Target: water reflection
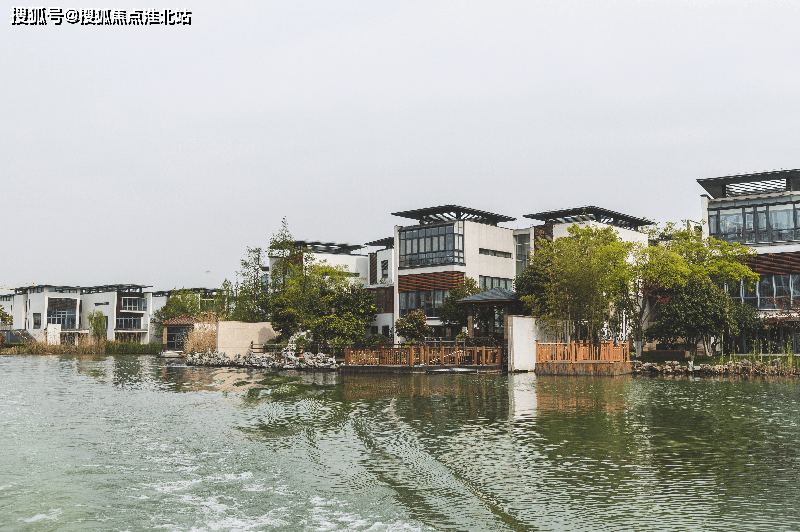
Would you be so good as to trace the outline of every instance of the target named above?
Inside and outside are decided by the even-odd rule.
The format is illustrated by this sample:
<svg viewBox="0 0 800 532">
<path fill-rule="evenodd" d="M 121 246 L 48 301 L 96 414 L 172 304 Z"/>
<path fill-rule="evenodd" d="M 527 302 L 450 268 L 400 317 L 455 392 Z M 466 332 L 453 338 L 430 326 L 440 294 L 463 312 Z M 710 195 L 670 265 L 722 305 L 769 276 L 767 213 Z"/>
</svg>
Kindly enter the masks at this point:
<svg viewBox="0 0 800 532">
<path fill-rule="evenodd" d="M 102 519 L 113 519 L 112 529 L 235 530 L 283 528 L 294 530 L 440 529 L 445 530 L 752 530 L 796 527 L 800 516 L 794 500 L 800 493 L 800 386 L 795 382 L 549 377 L 531 375 L 355 375 L 282 373 L 261 387 L 220 389 L 222 370 L 185 367 L 179 362 L 148 357 L 0 357 L 0 445 L 8 451 L 0 456 L 0 528 L 64 529 L 109 528 Z M 258 380 L 262 372 L 242 372 L 236 378 Z"/>
</svg>

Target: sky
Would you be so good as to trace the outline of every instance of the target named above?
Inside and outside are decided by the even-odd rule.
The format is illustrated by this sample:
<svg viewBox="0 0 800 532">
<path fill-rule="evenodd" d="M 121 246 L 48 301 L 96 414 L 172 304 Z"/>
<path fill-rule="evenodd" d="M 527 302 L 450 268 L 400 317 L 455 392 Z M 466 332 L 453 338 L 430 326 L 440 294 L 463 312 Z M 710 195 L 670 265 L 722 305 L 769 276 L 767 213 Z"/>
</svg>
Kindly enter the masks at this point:
<svg viewBox="0 0 800 532">
<path fill-rule="evenodd" d="M 391 235 L 393 226 L 408 223 L 390 213 L 453 203 L 518 218 L 506 227 L 529 227 L 525 214 L 589 204 L 660 222 L 700 219 L 700 178 L 800 167 L 800 2 L 750 1 L 424 1 L 324 0 L 208 2 L 68 1 L 61 9 L 190 9 L 191 26 L 16 26 L 7 17 L 0 30 L 0 286 L 142 284 L 157 290 L 185 287 L 215 287 L 234 277 L 248 246 L 266 248 L 285 217 L 294 238 L 361 244 Z"/>
</svg>

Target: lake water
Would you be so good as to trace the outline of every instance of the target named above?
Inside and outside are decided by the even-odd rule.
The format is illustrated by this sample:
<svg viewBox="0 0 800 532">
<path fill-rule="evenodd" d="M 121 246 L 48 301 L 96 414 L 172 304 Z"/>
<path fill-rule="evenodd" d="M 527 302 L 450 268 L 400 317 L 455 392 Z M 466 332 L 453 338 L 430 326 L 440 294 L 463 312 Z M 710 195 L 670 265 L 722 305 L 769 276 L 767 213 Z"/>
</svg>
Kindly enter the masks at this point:
<svg viewBox="0 0 800 532">
<path fill-rule="evenodd" d="M 341 376 L 333 374 L 304 375 L 304 385 L 274 383 L 263 390 L 213 386 L 224 379 L 213 368 L 193 368 L 147 356 L 89 357 L 4 356 L 0 358 L 0 530 L 227 531 L 305 530 L 597 530 L 800 531 L 800 384 L 795 381 L 674 380 L 626 377 L 608 378 L 537 377 L 533 375 Z"/>
</svg>

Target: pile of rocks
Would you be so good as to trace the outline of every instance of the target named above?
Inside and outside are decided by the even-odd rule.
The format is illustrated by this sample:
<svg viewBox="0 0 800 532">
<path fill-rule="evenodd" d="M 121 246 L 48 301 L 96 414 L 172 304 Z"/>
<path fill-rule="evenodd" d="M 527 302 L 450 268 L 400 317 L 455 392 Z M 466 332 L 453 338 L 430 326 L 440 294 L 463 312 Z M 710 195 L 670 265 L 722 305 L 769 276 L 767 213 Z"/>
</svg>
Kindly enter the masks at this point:
<svg viewBox="0 0 800 532">
<path fill-rule="evenodd" d="M 239 355 L 231 357 L 224 353 L 208 350 L 204 353 L 186 354 L 186 364 L 192 366 L 237 367 L 246 367 L 261 368 L 273 370 L 288 369 L 304 370 L 315 369 L 336 370 L 338 366 L 335 359 L 322 353 L 314 354 L 310 352 L 306 352 L 297 357 L 294 352 L 284 348 L 284 351 L 261 354 L 257 354 L 250 350 L 245 356 Z"/>
<path fill-rule="evenodd" d="M 785 366 L 781 360 L 776 358 L 765 364 L 758 361 L 743 360 L 735 362 L 730 361 L 722 365 L 701 364 L 693 367 L 679 365 L 678 361 L 666 361 L 663 366 L 651 363 L 643 363 L 637 360 L 630 362 L 633 374 L 670 375 L 686 375 L 721 376 L 744 375 L 757 376 L 761 375 L 778 376 L 800 376 L 800 368 Z"/>
</svg>

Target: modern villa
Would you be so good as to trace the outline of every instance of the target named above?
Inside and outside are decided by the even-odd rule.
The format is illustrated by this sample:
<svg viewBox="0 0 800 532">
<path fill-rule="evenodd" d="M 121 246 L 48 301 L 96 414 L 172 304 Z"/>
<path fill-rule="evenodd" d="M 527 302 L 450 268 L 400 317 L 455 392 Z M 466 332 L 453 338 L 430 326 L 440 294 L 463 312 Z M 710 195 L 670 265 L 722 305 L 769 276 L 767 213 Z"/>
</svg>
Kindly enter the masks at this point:
<svg viewBox="0 0 800 532">
<path fill-rule="evenodd" d="M 704 229 L 707 235 L 722 240 L 741 243 L 757 250 L 758 254 L 748 265 L 761 276 L 759 283 L 751 289 L 741 285 L 727 287 L 732 297 L 752 305 L 765 317 L 774 316 L 781 311 L 795 311 L 800 300 L 800 169 L 725 176 L 697 180 L 707 193 L 701 196 L 701 206 L 704 218 L 709 222 Z M 791 335 L 797 345 L 797 333 L 789 333 L 783 326 L 768 330 L 768 342 L 784 345 Z M 748 350 L 747 339 L 743 337 L 739 339 L 739 347 L 744 353 Z"/>
</svg>

